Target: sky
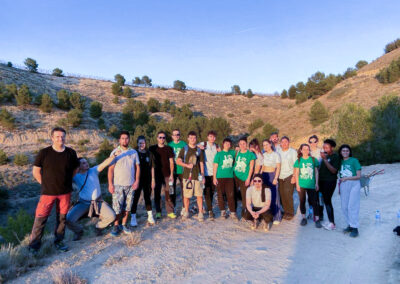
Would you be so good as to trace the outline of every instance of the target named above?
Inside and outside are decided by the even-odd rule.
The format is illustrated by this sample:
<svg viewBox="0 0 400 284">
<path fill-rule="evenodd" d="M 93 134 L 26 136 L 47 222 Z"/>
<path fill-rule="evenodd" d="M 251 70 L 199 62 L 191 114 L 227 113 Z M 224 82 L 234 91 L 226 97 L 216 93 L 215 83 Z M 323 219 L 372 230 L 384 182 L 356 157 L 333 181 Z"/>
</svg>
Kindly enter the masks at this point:
<svg viewBox="0 0 400 284">
<path fill-rule="evenodd" d="M 187 0 L 105 1 L 72 0 L 64 1 L 34 1 L 0 0 L 0 59 L 22 65 L 25 58 L 30 57 L 36 59 L 40 68 L 51 70 L 57 67 L 67 72 L 103 77 L 112 79 L 116 73 L 123 74 L 128 82 L 136 76 L 148 75 L 156 85 L 172 85 L 174 80 L 182 80 L 190 87 L 209 90 L 228 91 L 236 83 L 243 90 L 251 89 L 258 93 L 272 94 L 300 81 L 304 81 L 317 71 L 338 74 L 355 65 L 361 59 L 371 61 L 382 55 L 386 44 L 400 37 L 399 0 L 339 0 L 333 1 L 263 0 L 215 0 L 191 1 Z"/>
</svg>

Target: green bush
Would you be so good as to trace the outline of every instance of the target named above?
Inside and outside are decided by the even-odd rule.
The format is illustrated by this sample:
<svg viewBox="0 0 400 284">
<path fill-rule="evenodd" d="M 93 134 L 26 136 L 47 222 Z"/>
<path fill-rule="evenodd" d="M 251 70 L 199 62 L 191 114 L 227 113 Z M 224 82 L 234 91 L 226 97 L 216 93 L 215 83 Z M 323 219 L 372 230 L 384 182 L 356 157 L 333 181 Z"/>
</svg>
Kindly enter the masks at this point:
<svg viewBox="0 0 400 284">
<path fill-rule="evenodd" d="M 380 83 L 385 84 L 396 82 L 400 77 L 400 57 L 397 59 L 392 61 L 388 67 L 382 69 L 376 76 L 376 77 Z"/>
<path fill-rule="evenodd" d="M 252 111 L 247 109 L 242 112 L 245 114 L 250 114 L 251 112 Z"/>
<path fill-rule="evenodd" d="M 19 244 L 31 231 L 33 224 L 34 219 L 32 215 L 28 214 L 27 212 L 22 209 L 20 209 L 15 216 L 9 216 L 6 224 L 4 227 L 0 227 L 0 235 L 4 238 L 6 242 L 15 245 Z"/>
<path fill-rule="evenodd" d="M 41 103 L 39 107 L 42 112 L 50 113 L 52 110 L 53 103 L 51 97 L 47 94 L 43 94 L 41 97 Z"/>
<path fill-rule="evenodd" d="M 98 128 L 102 130 L 105 130 L 106 129 L 106 125 L 104 120 L 103 118 L 99 118 L 97 124 L 98 122 Z"/>
<path fill-rule="evenodd" d="M 29 161 L 28 156 L 24 154 L 20 153 L 14 156 L 14 161 L 13 161 L 15 165 L 19 166 L 23 166 L 28 165 Z"/>
<path fill-rule="evenodd" d="M 135 77 L 132 82 L 134 85 L 141 85 L 142 83 L 141 79 L 139 77 Z"/>
<path fill-rule="evenodd" d="M 235 95 L 241 95 L 241 90 L 239 85 L 233 85 L 231 88 L 231 93 Z"/>
<path fill-rule="evenodd" d="M 278 132 L 278 129 L 274 126 L 271 124 L 267 122 L 267 124 L 266 122 L 263 128 L 263 132 L 262 130 L 264 137 L 270 137 L 271 133 L 276 132 Z"/>
<path fill-rule="evenodd" d="M 123 76 L 120 74 L 116 74 L 114 77 L 115 80 L 118 85 L 123 86 L 124 86 L 126 80 L 125 80 L 124 76 Z"/>
<path fill-rule="evenodd" d="M 16 101 L 18 106 L 25 106 L 30 104 L 32 100 L 32 97 L 28 87 L 24 84 L 18 89 L 17 95 L 15 97 Z"/>
<path fill-rule="evenodd" d="M 62 70 L 59 68 L 55 68 L 54 70 L 53 68 L 52 75 L 54 76 L 61 77 L 65 76 L 63 74 L 63 70 Z"/>
<path fill-rule="evenodd" d="M 289 100 L 290 99 L 295 99 L 297 94 L 297 90 L 295 86 L 293 85 L 291 85 L 288 91 Z"/>
<path fill-rule="evenodd" d="M 173 88 L 176 90 L 182 91 L 186 90 L 186 86 L 184 82 L 179 80 L 175 80 L 173 83 Z"/>
<path fill-rule="evenodd" d="M 388 43 L 385 47 L 384 51 L 386 52 L 384 53 L 388 53 L 400 47 L 400 38 L 392 42 Z"/>
<path fill-rule="evenodd" d="M 288 98 L 288 93 L 286 89 L 284 89 L 281 93 L 281 98 L 284 99 Z"/>
<path fill-rule="evenodd" d="M 150 98 L 147 103 L 147 105 L 149 112 L 156 113 L 154 112 L 159 112 L 161 108 L 161 105 L 159 101 L 153 98 Z"/>
<path fill-rule="evenodd" d="M 68 125 L 73 127 L 77 127 L 81 124 L 83 115 L 81 110 L 77 109 L 71 109 L 67 114 L 67 123 Z"/>
<path fill-rule="evenodd" d="M 5 102 L 10 102 L 12 101 L 14 96 L 9 90 L 6 85 L 0 82 L 0 103 Z"/>
<path fill-rule="evenodd" d="M 9 129 L 13 129 L 15 126 L 15 119 L 10 112 L 6 111 L 8 110 L 4 108 L 0 110 L 0 125 L 4 127 L 5 128 Z"/>
<path fill-rule="evenodd" d="M 117 96 L 123 95 L 122 94 L 123 91 L 121 85 L 117 83 L 113 83 L 111 89 L 112 90 L 112 94 L 116 95 Z"/>
<path fill-rule="evenodd" d="M 70 103 L 74 109 L 83 110 L 84 110 L 85 106 L 86 99 L 82 97 L 80 93 L 74 92 L 70 95 L 69 99 Z"/>
<path fill-rule="evenodd" d="M 142 76 L 141 83 L 145 85 L 146 86 L 152 86 L 152 79 L 150 79 L 147 75 L 143 75 L 145 76 Z"/>
<path fill-rule="evenodd" d="M 107 139 L 104 139 L 102 143 L 101 143 L 99 147 L 99 151 L 96 154 L 96 164 L 99 164 L 109 157 L 114 147 Z"/>
<path fill-rule="evenodd" d="M 344 73 L 343 76 L 346 80 L 347 79 L 351 77 L 356 76 L 357 72 L 356 70 L 352 68 L 348 68 Z"/>
<path fill-rule="evenodd" d="M 254 95 L 251 89 L 248 89 L 246 93 L 246 95 L 248 98 L 252 98 Z"/>
<path fill-rule="evenodd" d="M 126 87 L 123 89 L 122 96 L 123 96 L 127 98 L 131 98 L 133 93 L 132 89 L 130 87 Z"/>
<path fill-rule="evenodd" d="M 26 58 L 24 62 L 25 65 L 28 71 L 36 73 L 38 68 L 38 64 L 37 64 L 36 60 L 35 60 L 31 58 Z"/>
<path fill-rule="evenodd" d="M 313 127 L 317 126 L 326 121 L 329 119 L 329 115 L 328 111 L 320 101 L 315 101 L 313 105 L 311 107 L 309 115 L 310 119 L 310 121 Z"/>
<path fill-rule="evenodd" d="M 119 104 L 119 97 L 117 95 L 113 98 L 112 102 L 115 104 Z"/>
<path fill-rule="evenodd" d="M 229 113 L 226 115 L 230 118 L 233 118 L 234 116 L 234 114 L 233 113 Z"/>
<path fill-rule="evenodd" d="M 69 94 L 66 90 L 62 89 L 57 92 L 57 96 L 58 102 L 57 106 L 61 109 L 65 110 L 69 110 L 71 107 L 70 98 Z"/>
<path fill-rule="evenodd" d="M 108 135 L 113 137 L 116 138 L 120 138 L 118 137 L 120 132 L 120 131 L 118 127 L 114 124 L 113 125 L 112 124 L 108 130 Z"/>
<path fill-rule="evenodd" d="M 90 104 L 90 116 L 93 118 L 97 118 L 101 117 L 102 113 L 102 109 L 103 105 L 99 102 L 95 101 Z"/>
<path fill-rule="evenodd" d="M 368 65 L 368 62 L 364 60 L 361 60 L 357 62 L 355 66 L 357 70 L 358 70 L 367 65 Z"/>
<path fill-rule="evenodd" d="M 13 67 L 13 66 L 12 62 L 8 61 L 10 62 L 7 62 L 7 67 Z"/>
<path fill-rule="evenodd" d="M 162 105 L 161 106 L 160 110 L 162 111 L 160 112 L 170 112 L 173 107 L 175 107 L 175 105 L 174 104 L 169 101 L 171 100 L 165 99 Z"/>
<path fill-rule="evenodd" d="M 0 149 L 0 165 L 4 165 L 8 163 L 8 159 L 7 154 L 3 151 L 5 150 Z"/>
<path fill-rule="evenodd" d="M 296 104 L 300 104 L 306 101 L 307 101 L 308 98 L 306 94 L 304 93 L 299 93 L 301 94 L 297 94 L 296 97 Z"/>
<path fill-rule="evenodd" d="M 263 126 L 264 123 L 263 122 L 261 119 L 257 119 L 251 123 L 250 124 L 248 128 L 249 133 L 251 134 L 257 129 Z"/>
</svg>

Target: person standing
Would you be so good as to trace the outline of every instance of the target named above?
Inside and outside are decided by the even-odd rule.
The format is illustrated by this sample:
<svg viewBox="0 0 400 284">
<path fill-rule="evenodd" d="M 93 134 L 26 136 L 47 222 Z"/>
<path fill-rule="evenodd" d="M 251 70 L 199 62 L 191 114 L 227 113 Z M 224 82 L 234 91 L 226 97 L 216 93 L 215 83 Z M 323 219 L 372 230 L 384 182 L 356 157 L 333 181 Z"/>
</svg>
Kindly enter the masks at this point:
<svg viewBox="0 0 400 284">
<path fill-rule="evenodd" d="M 318 170 L 319 164 L 318 160 L 310 156 L 310 146 L 307 144 L 302 144 L 298 151 L 298 158 L 294 164 L 294 173 L 296 181 L 296 190 L 298 191 L 300 202 L 300 210 L 303 217 L 300 224 L 304 226 L 308 223 L 305 215 L 306 211 L 305 205 L 306 199 L 306 193 L 311 204 L 314 208 L 318 208 L 318 192 L 319 188 L 318 181 Z M 315 210 L 314 214 L 315 216 L 315 225 L 318 229 L 322 227 L 319 218 L 318 210 Z"/>
<path fill-rule="evenodd" d="M 319 140 L 317 135 L 312 135 L 311 137 L 310 135 L 308 142 L 310 146 L 310 155 L 318 160 L 319 164 L 321 165 L 322 160 L 321 156 L 321 152 L 322 150 L 318 145 Z M 321 222 L 323 219 L 323 214 L 324 204 L 323 197 L 321 191 L 319 191 L 318 194 L 318 207 L 317 209 L 313 208 L 313 212 L 315 210 L 319 210 L 319 218 Z M 312 206 L 309 199 L 309 206 L 312 207 Z M 309 216 L 310 219 L 313 216 Z"/>
<path fill-rule="evenodd" d="M 225 219 L 227 215 L 226 213 L 224 196 L 225 194 L 228 205 L 229 211 L 234 214 L 236 208 L 235 204 L 234 189 L 234 177 L 233 168 L 235 156 L 235 151 L 231 149 L 232 147 L 232 142 L 230 138 L 224 138 L 222 146 L 223 146 L 222 151 L 218 152 L 215 157 L 214 161 L 213 172 L 213 182 L 217 189 L 218 205 L 221 212 L 221 217 Z"/>
<path fill-rule="evenodd" d="M 101 234 L 102 230 L 115 221 L 116 216 L 113 210 L 102 198 L 100 183 L 98 174 L 103 170 L 120 154 L 120 151 L 116 151 L 113 155 L 106 159 L 100 164 L 90 168 L 88 161 L 84 158 L 79 158 L 80 163 L 79 172 L 73 177 L 73 183 L 79 194 L 79 200 L 69 211 L 66 217 L 66 223 L 68 228 L 75 233 L 73 241 L 77 241 L 80 240 L 83 234 L 83 227 L 78 222 L 82 217 L 86 215 L 90 218 L 94 215 L 99 215 L 99 220 L 96 225 L 96 233 L 98 236 Z"/>
<path fill-rule="evenodd" d="M 153 153 L 154 159 L 155 183 L 154 197 L 154 201 L 156 209 L 156 218 L 161 220 L 161 190 L 164 189 L 165 199 L 165 205 L 168 217 L 172 219 L 176 218 L 174 211 L 174 205 L 171 199 L 170 194 L 170 186 L 172 187 L 173 183 L 174 165 L 174 158 L 175 156 L 173 150 L 170 146 L 166 145 L 166 133 L 163 131 L 159 131 L 157 134 L 157 144 L 150 146 L 149 150 Z"/>
<path fill-rule="evenodd" d="M 151 192 L 155 187 L 154 159 L 153 155 L 146 147 L 146 138 L 143 136 L 139 136 L 137 139 L 137 151 L 139 156 L 140 166 L 140 178 L 139 185 L 138 189 L 134 192 L 133 202 L 131 212 L 131 226 L 136 227 L 137 225 L 136 215 L 137 207 L 140 197 L 142 191 L 143 191 L 144 199 L 147 213 L 148 217 L 147 221 L 149 225 L 154 225 L 155 223 L 152 212 L 151 196 Z"/>
<path fill-rule="evenodd" d="M 264 140 L 263 143 L 264 154 L 263 155 L 263 160 L 262 175 L 264 184 L 269 187 L 271 194 L 271 199 L 270 210 L 274 217 L 274 223 L 279 224 L 282 218 L 281 210 L 281 206 L 279 192 L 277 188 L 281 165 L 281 159 L 279 154 L 275 151 L 273 151 L 273 143 L 269 140 Z"/>
<path fill-rule="evenodd" d="M 211 220 L 215 217 L 213 210 L 213 201 L 215 189 L 215 186 L 213 182 L 213 176 L 214 160 L 217 153 L 220 150 L 218 146 L 215 142 L 217 133 L 212 130 L 208 132 L 207 141 L 200 143 L 199 148 L 204 151 L 204 160 L 205 158 L 204 168 L 205 182 L 204 195 L 206 203 L 209 216 Z"/>
<path fill-rule="evenodd" d="M 65 232 L 66 220 L 66 216 L 69 209 L 72 189 L 72 179 L 78 170 L 79 162 L 75 151 L 71 148 L 65 146 L 66 131 L 63 128 L 57 127 L 52 129 L 51 134 L 52 145 L 40 150 L 34 161 L 33 172 L 33 176 L 38 183 L 41 184 L 41 195 L 36 209 L 34 222 L 29 243 L 29 249 L 35 253 L 40 249 L 41 243 L 41 239 L 43 235 L 45 226 L 54 204 L 56 205 L 56 215 L 55 238 L 54 243 L 56 248 L 61 251 L 67 251 L 68 247 L 63 242 Z"/>
<path fill-rule="evenodd" d="M 182 216 L 184 218 L 189 218 L 189 207 L 190 199 L 194 196 L 196 197 L 198 208 L 199 209 L 198 218 L 199 221 L 204 221 L 203 202 L 203 186 L 205 182 L 204 173 L 204 152 L 197 147 L 197 133 L 191 130 L 188 134 L 188 144 L 180 152 L 176 163 L 184 168 L 183 175 L 183 192 L 184 210 Z"/>
<path fill-rule="evenodd" d="M 279 175 L 278 184 L 279 184 L 278 188 L 281 199 L 284 212 L 283 218 L 287 220 L 291 220 L 295 214 L 294 210 L 293 197 L 295 179 L 293 175 L 294 168 L 292 167 L 297 159 L 297 154 L 296 150 L 290 147 L 290 139 L 286 136 L 281 137 L 281 149 L 278 149 L 277 153 L 281 156 L 281 167 Z"/>
<path fill-rule="evenodd" d="M 337 181 L 337 173 L 340 166 L 340 157 L 332 151 L 336 146 L 336 142 L 331 139 L 325 139 L 323 146 L 323 152 L 321 152 L 321 156 L 322 160 L 319 172 L 319 190 L 322 194 L 329 222 L 323 225 L 325 229 L 329 230 L 333 230 L 336 228 L 334 218 L 334 210 L 332 204 L 332 197 L 336 187 Z M 322 216 L 322 211 L 319 215 Z"/>
<path fill-rule="evenodd" d="M 360 191 L 361 187 L 360 183 L 361 173 L 361 166 L 357 158 L 352 157 L 352 150 L 350 146 L 346 144 L 340 146 L 339 150 L 339 154 L 341 159 L 341 164 L 339 172 L 339 190 L 341 201 L 342 210 L 348 225 L 346 229 L 344 229 L 344 233 L 350 233 L 350 237 L 354 238 L 358 236 L 360 200 Z"/>
<path fill-rule="evenodd" d="M 262 172 L 263 160 L 263 154 L 261 150 L 259 142 L 257 138 L 255 138 L 251 140 L 249 144 L 249 150 L 253 152 L 256 155 L 255 166 L 254 170 L 253 175 L 258 174 Z"/>
<path fill-rule="evenodd" d="M 109 167 L 108 174 L 109 192 L 112 194 L 113 208 L 116 214 L 116 218 L 111 234 L 113 236 L 117 236 L 121 231 L 126 234 L 130 234 L 131 230 L 127 225 L 129 214 L 131 210 L 134 191 L 138 189 L 140 178 L 140 163 L 137 151 L 129 147 L 130 135 L 128 131 L 121 131 L 119 138 L 119 146 L 111 152 L 111 156 L 120 151 L 121 153 L 113 162 Z M 123 224 L 120 226 L 121 219 Z"/>
<path fill-rule="evenodd" d="M 274 151 L 278 151 L 281 150 L 281 146 L 279 142 L 280 140 L 279 141 L 279 136 L 278 132 L 275 132 L 271 133 L 269 140 L 273 143 L 273 149 Z"/>
<path fill-rule="evenodd" d="M 246 209 L 246 191 L 251 182 L 251 179 L 253 174 L 254 166 L 256 158 L 255 154 L 249 150 L 248 151 L 247 144 L 247 137 L 242 137 L 239 141 L 239 150 L 236 155 L 235 160 L 234 168 L 235 180 L 235 185 L 240 191 L 242 202 L 242 206 L 241 215 L 243 216 L 244 212 Z M 232 218 L 237 218 L 235 213 L 234 215 L 233 213 Z"/>
<path fill-rule="evenodd" d="M 175 164 L 174 166 L 173 187 L 173 194 L 170 194 L 170 197 L 175 207 L 176 206 L 177 188 L 177 181 L 179 180 L 181 188 L 182 193 L 183 192 L 182 188 L 183 183 L 182 182 L 182 178 L 183 168 L 180 166 L 176 164 L 177 159 L 180 151 L 187 145 L 186 142 L 182 141 L 181 138 L 181 134 L 179 129 L 174 129 L 172 132 L 172 141 L 168 143 L 168 147 L 169 145 L 173 150 L 175 156 L 174 160 Z M 183 199 L 183 193 L 182 194 L 182 201 Z"/>
</svg>

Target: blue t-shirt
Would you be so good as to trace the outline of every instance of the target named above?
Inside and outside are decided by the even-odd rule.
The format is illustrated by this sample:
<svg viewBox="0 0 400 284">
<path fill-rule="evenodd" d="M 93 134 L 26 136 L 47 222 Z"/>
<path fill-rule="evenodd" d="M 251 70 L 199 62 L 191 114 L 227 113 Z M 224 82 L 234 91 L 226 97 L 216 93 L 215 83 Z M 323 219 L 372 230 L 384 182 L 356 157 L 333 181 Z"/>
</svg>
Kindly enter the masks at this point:
<svg viewBox="0 0 400 284">
<path fill-rule="evenodd" d="M 73 182 L 77 189 L 78 190 L 83 189 L 80 191 L 79 196 L 80 198 L 87 201 L 97 200 L 101 195 L 101 189 L 99 180 L 98 175 L 99 174 L 98 170 L 98 166 L 94 166 L 88 170 L 88 172 L 83 174 L 79 173 L 77 173 L 73 179 Z M 85 181 L 86 177 L 87 174 L 89 174 L 88 175 L 86 183 L 82 189 L 82 187 Z"/>
</svg>

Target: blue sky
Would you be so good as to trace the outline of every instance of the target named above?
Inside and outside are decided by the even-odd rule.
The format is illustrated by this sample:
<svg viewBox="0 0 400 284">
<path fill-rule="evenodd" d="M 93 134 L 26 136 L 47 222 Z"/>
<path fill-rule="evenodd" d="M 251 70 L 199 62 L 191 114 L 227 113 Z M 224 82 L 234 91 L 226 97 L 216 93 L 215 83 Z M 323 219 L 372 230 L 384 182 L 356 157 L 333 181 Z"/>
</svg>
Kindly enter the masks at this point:
<svg viewBox="0 0 400 284">
<path fill-rule="evenodd" d="M 111 78 L 117 73 L 122 73 L 129 82 L 136 76 L 149 75 L 155 84 L 170 85 L 178 78 L 191 87 L 218 90 L 230 90 L 231 85 L 238 84 L 244 90 L 250 88 L 255 92 L 270 93 L 287 88 L 290 84 L 305 80 L 318 70 L 327 73 L 341 73 L 348 67 L 352 67 L 360 59 L 370 61 L 382 55 L 384 45 L 400 36 L 400 23 L 398 16 L 400 0 L 384 0 L 368 1 L 364 0 L 318 1 L 235 0 L 191 1 L 187 0 L 129 1 L 34 1 L 0 0 L 1 13 L 0 28 L 0 59 L 21 64 L 26 57 L 33 57 L 39 64 L 39 68 L 51 69 L 58 67 L 68 72 Z"/>
</svg>

